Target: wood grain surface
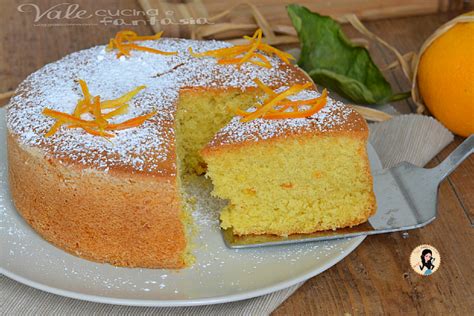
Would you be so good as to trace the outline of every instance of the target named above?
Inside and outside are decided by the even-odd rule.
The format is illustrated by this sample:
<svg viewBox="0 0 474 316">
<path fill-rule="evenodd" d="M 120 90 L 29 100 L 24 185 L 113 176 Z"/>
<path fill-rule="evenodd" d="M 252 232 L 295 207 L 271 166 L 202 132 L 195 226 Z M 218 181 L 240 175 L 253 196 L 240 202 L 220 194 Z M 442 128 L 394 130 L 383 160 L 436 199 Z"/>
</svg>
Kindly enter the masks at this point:
<svg viewBox="0 0 474 316">
<path fill-rule="evenodd" d="M 327 271 L 311 279 L 275 311 L 273 315 L 309 315 L 324 314 L 333 315 L 426 314 L 445 315 L 449 314 L 468 315 L 474 314 L 474 157 L 470 157 L 440 187 L 439 196 L 438 219 L 427 227 L 404 234 L 398 233 L 368 237 L 365 242 L 345 259 Z M 104 25 L 97 16 L 81 20 L 64 18 L 53 20 L 44 18 L 35 22 L 35 8 L 23 6 L 24 12 L 19 12 L 18 5 L 28 3 L 36 3 L 42 11 L 64 1 L 43 0 L 39 1 L 0 1 L 0 57 L 0 93 L 14 89 L 26 76 L 48 63 L 75 51 L 104 43 L 124 26 L 110 24 Z M 367 27 L 396 47 L 403 53 L 417 50 L 425 39 L 440 25 L 461 12 L 451 12 L 442 14 L 366 22 Z M 443 261 L 438 271 L 430 277 L 419 276 L 409 267 L 409 256 L 413 248 L 422 243 L 432 244 L 439 250 Z M 128 0 L 81 1 L 81 7 L 90 13 L 96 10 L 140 9 L 136 1 Z M 396 91 L 405 91 L 410 88 L 400 71 L 386 72 L 386 76 Z M 131 16 L 124 19 L 125 23 L 138 24 L 125 26 L 143 34 L 151 34 L 151 28 L 145 25 L 143 16 Z M 377 47 L 372 47 L 372 55 L 379 65 L 389 64 L 394 57 Z M 428 165 L 435 166 L 453 150 L 463 139 L 457 138 Z M 394 104 L 401 113 L 411 113 L 415 107 L 410 100 Z M 349 35 L 358 35 L 348 26 L 344 27 Z M 41 26 L 45 22 L 58 24 L 54 26 Z M 77 23 L 84 25 L 64 25 Z"/>
</svg>

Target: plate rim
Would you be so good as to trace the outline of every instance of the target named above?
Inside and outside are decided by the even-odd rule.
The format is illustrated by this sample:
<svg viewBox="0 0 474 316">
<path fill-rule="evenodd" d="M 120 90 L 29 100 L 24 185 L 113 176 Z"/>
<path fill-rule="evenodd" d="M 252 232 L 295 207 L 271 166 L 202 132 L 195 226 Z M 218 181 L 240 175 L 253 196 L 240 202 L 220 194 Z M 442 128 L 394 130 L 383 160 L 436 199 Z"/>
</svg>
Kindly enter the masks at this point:
<svg viewBox="0 0 474 316">
<path fill-rule="evenodd" d="M 238 301 L 258 297 L 282 290 L 309 279 L 325 271 L 344 259 L 351 253 L 365 240 L 366 236 L 358 236 L 347 239 L 351 241 L 346 250 L 323 264 L 314 268 L 310 268 L 308 272 L 302 274 L 277 283 L 260 288 L 234 294 L 193 299 L 174 299 L 170 300 L 150 299 L 137 299 L 110 297 L 106 296 L 81 293 L 44 284 L 22 276 L 9 270 L 0 261 L 0 274 L 20 283 L 45 292 L 61 296 L 90 302 L 130 306 L 155 307 L 174 307 L 193 306 L 212 305 Z M 371 152 L 370 158 L 375 160 L 371 163 L 382 169 L 382 164 L 380 158 L 372 145 L 368 141 L 367 146 L 367 150 Z M 4 113 L 4 109 L 0 107 L 0 115 Z"/>
<path fill-rule="evenodd" d="M 188 299 L 166 300 L 137 299 L 117 298 L 97 295 L 85 294 L 68 290 L 61 289 L 40 283 L 21 276 L 8 270 L 0 266 L 0 273 L 13 280 L 36 289 L 46 292 L 65 297 L 98 303 L 129 306 L 156 307 L 174 307 L 195 306 L 212 305 L 239 301 L 258 297 L 273 293 L 287 288 L 301 282 L 306 281 L 332 267 L 341 261 L 351 253 L 364 241 L 367 236 L 359 236 L 351 238 L 352 242 L 344 253 L 328 261 L 323 265 L 315 269 L 311 269 L 308 273 L 259 289 L 235 294 L 219 296 L 210 298 Z"/>
</svg>

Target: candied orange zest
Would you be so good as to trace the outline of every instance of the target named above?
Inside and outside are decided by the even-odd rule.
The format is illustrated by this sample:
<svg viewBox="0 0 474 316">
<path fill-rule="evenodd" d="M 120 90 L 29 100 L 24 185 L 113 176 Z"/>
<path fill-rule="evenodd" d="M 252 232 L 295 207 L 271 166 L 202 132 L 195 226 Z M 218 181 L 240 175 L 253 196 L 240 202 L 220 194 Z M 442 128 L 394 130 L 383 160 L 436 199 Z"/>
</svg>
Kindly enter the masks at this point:
<svg viewBox="0 0 474 316">
<path fill-rule="evenodd" d="M 97 126 L 95 122 L 93 121 L 87 121 L 80 118 L 78 118 L 69 114 L 49 109 L 50 108 L 45 108 L 42 113 L 45 115 L 63 122 L 63 123 L 67 123 L 76 124 L 82 126 L 91 127 L 95 127 Z"/>
<path fill-rule="evenodd" d="M 262 61 L 253 60 L 249 61 L 252 63 L 258 65 L 262 67 L 268 68 L 272 68 L 272 66 L 270 62 L 266 56 L 262 54 L 258 53 L 254 53 L 254 55 L 260 59 Z"/>
<path fill-rule="evenodd" d="M 116 99 L 103 101 L 101 104 L 102 109 L 114 108 L 129 101 L 135 96 L 142 90 L 146 88 L 147 87 L 142 85 L 132 90 L 120 97 Z"/>
<path fill-rule="evenodd" d="M 98 126 L 100 131 L 103 131 L 108 124 L 109 124 L 107 120 L 102 116 L 102 111 L 100 102 L 100 98 L 99 96 L 95 96 L 94 98 L 93 105 L 93 114 L 95 117 L 95 122 L 96 122 Z"/>
<path fill-rule="evenodd" d="M 80 117 L 80 116 L 84 111 L 84 106 L 86 111 L 88 107 L 88 101 L 87 103 L 86 98 L 90 98 L 90 96 L 88 88 L 86 84 L 81 80 L 79 80 L 80 85 L 83 92 L 84 96 L 85 99 L 80 100 L 77 104 L 75 110 L 74 108 L 73 116 L 76 117 Z M 49 137 L 55 134 L 63 124 L 62 120 L 58 120 L 45 135 L 45 137 Z"/>
<path fill-rule="evenodd" d="M 234 57 L 240 54 L 241 54 L 247 50 L 247 46 L 231 46 L 233 47 L 228 47 L 200 53 L 195 53 L 191 47 L 187 48 L 191 56 L 196 57 L 213 57 L 218 58 L 222 56 L 229 57 Z"/>
<path fill-rule="evenodd" d="M 313 104 L 310 109 L 301 111 L 281 112 L 272 113 L 268 113 L 265 117 L 265 119 L 274 119 L 297 118 L 305 118 L 309 117 L 313 115 L 323 108 L 326 105 L 327 101 L 327 91 L 328 90 L 324 89 L 321 95 L 318 99 L 318 101 Z"/>
<path fill-rule="evenodd" d="M 284 92 L 277 93 L 272 89 L 264 84 L 257 78 L 253 80 L 257 85 L 267 96 L 262 102 L 257 104 L 255 111 L 249 112 L 239 109 L 236 110 L 236 114 L 241 116 L 241 122 L 247 122 L 258 118 L 273 119 L 296 118 L 305 118 L 314 114 L 323 108 L 327 101 L 327 91 L 325 88 L 320 97 L 306 100 L 298 100 L 292 101 L 287 99 L 290 95 L 294 95 L 311 86 L 310 82 L 303 84 L 296 84 L 287 88 Z M 305 106 L 305 109 L 300 109 L 300 106 Z M 293 111 L 288 111 L 291 107 Z"/>
<path fill-rule="evenodd" d="M 159 40 L 164 32 L 160 32 L 154 35 L 150 36 L 139 36 L 136 32 L 129 30 L 123 30 L 118 32 L 114 38 L 110 39 L 109 43 L 106 48 L 107 51 L 118 50 L 117 54 L 117 58 L 124 56 L 131 57 L 131 50 L 135 50 L 146 51 L 152 53 L 166 55 L 176 55 L 178 52 L 167 52 L 152 48 L 138 45 L 133 42 L 152 40 Z"/>
<path fill-rule="evenodd" d="M 45 135 L 45 137 L 49 137 L 55 134 L 62 125 L 63 124 L 62 122 L 58 120 L 50 129 Z"/>
<path fill-rule="evenodd" d="M 247 116 L 242 118 L 242 121 L 245 122 L 264 116 L 266 112 L 267 112 L 279 103 L 278 102 L 283 100 L 289 96 L 297 93 L 309 87 L 312 84 L 308 83 L 303 85 L 296 84 L 290 87 L 285 91 L 275 95 L 275 96 L 263 104 L 259 107 L 253 112 L 249 113 Z"/>
<path fill-rule="evenodd" d="M 80 126 L 80 128 L 81 128 L 88 133 L 95 136 L 100 136 L 104 137 L 109 138 L 115 137 L 115 134 L 110 133 L 100 130 L 95 130 L 95 129 L 83 126 Z"/>
<path fill-rule="evenodd" d="M 248 40 L 249 44 L 239 45 L 197 53 L 193 52 L 191 47 L 188 49 L 191 56 L 199 58 L 204 57 L 213 57 L 217 59 L 219 64 L 237 64 L 239 68 L 242 64 L 247 62 L 262 67 L 269 68 L 273 67 L 266 56 L 258 52 L 259 51 L 264 52 L 271 56 L 278 56 L 285 64 L 290 64 L 290 59 L 295 59 L 291 54 L 281 51 L 274 47 L 262 42 L 263 33 L 261 29 L 257 29 L 257 30 L 252 37 L 244 36 L 244 39 Z"/>
<path fill-rule="evenodd" d="M 269 112 L 282 112 L 288 109 L 289 108 L 293 108 L 294 110 L 298 110 L 299 106 L 306 105 L 312 105 L 319 101 L 320 99 L 319 97 L 314 99 L 302 100 L 292 101 L 286 100 L 279 102 L 278 107 Z"/>
<path fill-rule="evenodd" d="M 270 69 L 272 66 L 267 64 L 267 63 L 262 62 L 257 60 L 252 60 L 254 59 L 247 61 L 250 63 L 261 67 Z"/>
<path fill-rule="evenodd" d="M 90 105 L 88 101 L 85 100 L 87 99 L 81 99 L 77 104 L 75 110 L 74 108 L 73 116 L 78 117 L 82 116 L 81 115 L 89 110 Z"/>
<path fill-rule="evenodd" d="M 121 130 L 139 126 L 145 122 L 147 120 L 156 114 L 156 112 L 151 112 L 151 113 L 137 117 L 128 120 L 121 123 L 115 124 L 109 124 L 106 128 L 106 130 Z"/>
<path fill-rule="evenodd" d="M 108 119 L 114 117 L 118 115 L 126 114 L 128 111 L 129 104 L 123 104 L 121 105 L 115 109 L 107 113 L 102 116 L 104 119 Z M 104 108 L 103 106 L 102 109 Z"/>
<path fill-rule="evenodd" d="M 294 60 L 295 58 L 290 54 L 286 52 L 284 52 L 272 46 L 265 43 L 261 43 L 259 46 L 259 49 L 273 55 L 276 55 L 286 63 L 288 64 L 290 63 L 289 59 Z M 249 40 L 253 39 L 251 37 L 245 36 L 244 37 L 245 39 Z"/>
<path fill-rule="evenodd" d="M 91 97 L 89 90 L 89 89 L 85 81 L 81 79 L 78 80 L 81 88 L 82 92 L 83 93 L 85 102 L 89 103 L 90 105 Z"/>
<path fill-rule="evenodd" d="M 218 64 L 239 64 L 239 66 L 242 65 L 238 62 L 240 62 L 240 59 L 238 58 L 230 58 L 228 59 L 224 59 L 218 60 Z M 252 59 L 251 59 L 247 61 L 247 62 L 266 68 L 270 68 L 272 67 L 268 60 L 266 61 L 268 62 L 263 62 L 258 60 Z M 258 54 L 259 55 L 263 57 L 265 56 Z"/>
<path fill-rule="evenodd" d="M 175 55 L 178 53 L 176 52 L 167 52 L 151 48 L 137 45 L 135 44 L 123 44 L 121 48 L 130 49 L 128 48 L 136 50 L 145 51 L 157 54 L 168 55 Z"/>
<path fill-rule="evenodd" d="M 258 48 L 261 43 L 262 37 L 262 31 L 263 30 L 259 29 L 255 32 L 252 45 L 251 44 L 250 48 L 245 54 L 239 62 L 239 66 L 251 58 L 254 54 Z"/>
<path fill-rule="evenodd" d="M 264 84 L 263 83 L 260 79 L 256 78 L 255 77 L 254 81 L 261 90 L 269 96 L 271 97 L 275 95 L 277 94 L 269 87 Z"/>
<path fill-rule="evenodd" d="M 92 97 L 84 80 L 78 80 L 84 97 L 78 101 L 72 114 L 65 113 L 47 108 L 44 109 L 42 113 L 47 116 L 57 120 L 46 134 L 45 132 L 45 137 L 49 137 L 55 134 L 62 125 L 67 125 L 67 128 L 80 128 L 91 135 L 109 138 L 116 136 L 112 133 L 105 132 L 112 130 L 121 130 L 139 126 L 157 113 L 155 112 L 133 118 L 118 124 L 113 124 L 109 123 L 108 119 L 127 113 L 129 105 L 126 102 L 130 101 L 138 92 L 145 88 L 145 86 L 140 86 L 118 98 L 113 100 L 101 101 L 99 96 Z M 93 116 L 93 120 L 86 120 L 80 117 L 84 113 L 88 113 Z"/>
</svg>

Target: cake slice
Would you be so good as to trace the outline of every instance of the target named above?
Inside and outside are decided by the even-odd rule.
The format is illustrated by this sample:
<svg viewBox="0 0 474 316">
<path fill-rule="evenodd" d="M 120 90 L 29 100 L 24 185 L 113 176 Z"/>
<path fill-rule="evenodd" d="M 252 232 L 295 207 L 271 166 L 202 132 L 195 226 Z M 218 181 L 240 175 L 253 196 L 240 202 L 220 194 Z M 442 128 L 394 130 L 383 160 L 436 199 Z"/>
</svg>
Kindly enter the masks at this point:
<svg viewBox="0 0 474 316">
<path fill-rule="evenodd" d="M 364 119 L 350 107 L 328 99 L 326 106 L 317 113 L 307 118 L 272 120 L 259 118 L 243 124 L 238 116 L 217 133 L 213 140 L 200 152 L 208 166 L 207 176 L 211 178 L 214 185 L 213 195 L 230 201 L 221 214 L 221 226 L 225 229 L 232 228 L 234 235 L 263 234 L 286 235 L 311 232 L 352 226 L 365 222 L 375 211 L 375 200 L 366 147 L 368 135 L 368 128 Z M 292 99 L 309 99 L 319 95 L 316 91 L 305 91 Z"/>
</svg>

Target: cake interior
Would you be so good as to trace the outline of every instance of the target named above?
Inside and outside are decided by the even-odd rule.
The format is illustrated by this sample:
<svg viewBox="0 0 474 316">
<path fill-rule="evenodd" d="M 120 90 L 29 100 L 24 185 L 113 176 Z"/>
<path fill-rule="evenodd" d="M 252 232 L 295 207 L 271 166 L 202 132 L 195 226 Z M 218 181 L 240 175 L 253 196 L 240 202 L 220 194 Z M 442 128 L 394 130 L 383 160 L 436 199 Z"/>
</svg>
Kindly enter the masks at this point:
<svg viewBox="0 0 474 316">
<path fill-rule="evenodd" d="M 372 190 L 372 184 L 365 147 L 365 135 L 329 135 L 309 135 L 297 138 L 290 137 L 240 146 L 229 146 L 216 150 L 205 157 L 208 166 L 207 175 L 213 180 L 215 196 L 231 201 L 221 213 L 222 228 L 233 228 L 233 233 L 238 235 L 255 234 L 263 234 L 288 235 L 294 233 L 305 233 L 356 225 L 365 221 L 374 211 L 374 200 Z"/>
<path fill-rule="evenodd" d="M 242 91 L 238 89 L 216 91 L 204 90 L 182 90 L 177 104 L 176 125 L 176 145 L 179 185 L 190 175 L 202 174 L 207 171 L 207 176 L 212 180 L 214 187 L 213 195 L 229 202 L 221 214 L 222 228 L 233 228 L 234 234 L 240 235 L 255 234 L 287 235 L 297 233 L 309 233 L 317 231 L 357 225 L 365 221 L 374 211 L 372 184 L 366 153 L 366 137 L 365 133 L 310 135 L 276 139 L 243 146 L 226 146 L 205 157 L 205 162 L 199 153 L 221 128 L 225 126 L 235 115 L 236 108 L 246 109 L 254 103 L 257 96 L 255 91 Z M 182 201 L 184 213 L 190 213 L 186 205 L 186 201 Z"/>
<path fill-rule="evenodd" d="M 189 201 L 186 201 L 183 186 L 189 181 L 194 181 L 196 176 L 203 174 L 206 170 L 206 164 L 198 152 L 214 137 L 218 130 L 224 127 L 235 115 L 236 108 L 246 109 L 255 102 L 256 94 L 254 90 L 243 91 L 239 89 L 218 90 L 200 89 L 193 88 L 188 90 L 184 89 L 180 92 L 180 96 L 177 103 L 177 108 L 175 124 L 176 142 L 177 168 L 178 172 L 177 183 L 179 189 L 182 209 L 182 220 L 185 227 L 187 243 L 186 249 L 183 253 L 183 259 L 187 266 L 193 265 L 194 259 L 191 251 L 194 246 L 191 241 L 195 232 L 195 227 L 192 223 L 191 209 Z"/>
<path fill-rule="evenodd" d="M 237 108 L 246 109 L 255 102 L 256 92 L 252 91 L 243 91 L 239 89 L 233 89 L 217 91 L 205 89 L 194 89 L 192 90 L 185 90 L 181 91 L 177 106 L 176 123 L 176 149 L 178 161 L 178 171 L 180 176 L 191 174 L 203 174 L 206 169 L 206 164 L 198 152 L 210 141 L 219 130 L 223 127 L 234 117 Z"/>
</svg>

